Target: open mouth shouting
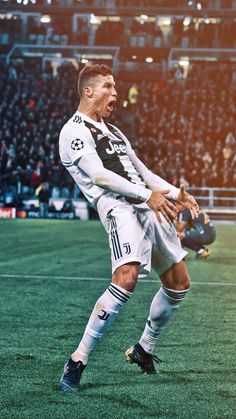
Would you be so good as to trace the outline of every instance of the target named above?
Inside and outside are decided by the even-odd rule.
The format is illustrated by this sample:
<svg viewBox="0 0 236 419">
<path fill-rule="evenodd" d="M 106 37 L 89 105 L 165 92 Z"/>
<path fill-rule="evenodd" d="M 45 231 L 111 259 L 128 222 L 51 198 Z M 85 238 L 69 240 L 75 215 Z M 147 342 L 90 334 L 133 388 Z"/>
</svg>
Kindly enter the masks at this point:
<svg viewBox="0 0 236 419">
<path fill-rule="evenodd" d="M 116 99 L 112 99 L 112 100 L 108 102 L 107 109 L 108 107 L 109 112 L 112 112 L 115 104 L 116 103 Z"/>
</svg>

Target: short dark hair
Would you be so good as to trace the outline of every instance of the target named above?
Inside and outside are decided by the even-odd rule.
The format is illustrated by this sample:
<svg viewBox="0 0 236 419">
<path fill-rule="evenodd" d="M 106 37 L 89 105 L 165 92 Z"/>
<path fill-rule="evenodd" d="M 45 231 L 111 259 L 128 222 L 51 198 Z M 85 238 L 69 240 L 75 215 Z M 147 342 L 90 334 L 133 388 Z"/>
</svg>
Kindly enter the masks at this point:
<svg viewBox="0 0 236 419">
<path fill-rule="evenodd" d="M 94 65 L 86 66 L 80 71 L 78 81 L 78 90 L 80 97 L 80 99 L 83 95 L 83 89 L 85 85 L 85 84 L 90 82 L 90 80 L 94 79 L 99 75 L 105 76 L 109 75 L 113 75 L 112 70 L 109 66 L 101 64 L 96 64 Z"/>
</svg>

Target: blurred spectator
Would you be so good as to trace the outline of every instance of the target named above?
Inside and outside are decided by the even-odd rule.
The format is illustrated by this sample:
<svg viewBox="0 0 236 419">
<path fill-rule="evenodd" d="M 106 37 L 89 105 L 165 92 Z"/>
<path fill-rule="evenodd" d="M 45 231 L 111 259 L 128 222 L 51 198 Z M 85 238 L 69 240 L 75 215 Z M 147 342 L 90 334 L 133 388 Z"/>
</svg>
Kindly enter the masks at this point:
<svg viewBox="0 0 236 419">
<path fill-rule="evenodd" d="M 128 99 L 131 106 L 134 105 L 136 105 L 138 98 L 138 88 L 136 84 L 133 84 L 130 88 L 128 94 Z"/>
<path fill-rule="evenodd" d="M 49 202 L 50 196 L 50 192 L 46 183 L 43 183 L 36 189 L 35 194 L 38 198 L 39 202 L 40 216 L 42 218 L 47 218 L 48 212 Z"/>
<path fill-rule="evenodd" d="M 73 212 L 74 214 L 75 210 L 75 207 L 74 207 L 72 199 L 68 198 L 64 201 L 61 211 L 63 212 L 67 212 L 68 213 Z"/>
</svg>

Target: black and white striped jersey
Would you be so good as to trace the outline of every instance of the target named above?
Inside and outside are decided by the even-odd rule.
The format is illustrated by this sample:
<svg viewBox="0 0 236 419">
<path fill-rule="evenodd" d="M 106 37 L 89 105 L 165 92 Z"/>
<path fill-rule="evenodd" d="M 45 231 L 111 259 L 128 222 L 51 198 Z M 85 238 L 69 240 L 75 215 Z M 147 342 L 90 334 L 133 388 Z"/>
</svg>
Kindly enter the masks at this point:
<svg viewBox="0 0 236 419">
<path fill-rule="evenodd" d="M 147 187 L 142 177 L 138 172 L 132 162 L 132 156 L 135 154 L 128 140 L 122 132 L 116 127 L 110 124 L 106 124 L 103 120 L 100 122 L 96 122 L 82 113 L 76 112 L 68 122 L 63 127 L 60 134 L 59 145 L 60 156 L 62 163 L 70 173 L 90 203 L 94 204 L 102 194 L 107 193 L 104 189 L 94 184 L 88 175 L 80 168 L 79 161 L 82 156 L 86 154 L 97 153 L 102 161 L 104 167 L 129 181 L 134 184 Z M 129 202 L 138 203 L 138 202 L 131 198 Z"/>
</svg>

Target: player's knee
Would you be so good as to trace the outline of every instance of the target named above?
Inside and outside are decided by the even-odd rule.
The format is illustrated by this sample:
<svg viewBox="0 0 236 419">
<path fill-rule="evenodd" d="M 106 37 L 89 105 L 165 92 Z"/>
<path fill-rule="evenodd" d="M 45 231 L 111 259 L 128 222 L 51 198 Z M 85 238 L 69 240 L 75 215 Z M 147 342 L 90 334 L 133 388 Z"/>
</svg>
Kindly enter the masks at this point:
<svg viewBox="0 0 236 419">
<path fill-rule="evenodd" d="M 170 283 L 166 283 L 165 281 L 164 286 L 167 288 L 169 288 L 176 291 L 182 291 L 186 290 L 187 291 L 190 287 L 190 278 L 188 277 L 179 277 L 178 280 L 176 280 Z"/>
<path fill-rule="evenodd" d="M 187 272 L 178 280 L 176 286 L 176 290 L 180 291 L 184 290 L 188 290 L 190 287 L 190 278 Z"/>
<path fill-rule="evenodd" d="M 173 289 L 177 290 L 175 291 L 179 291 L 188 290 L 190 287 L 190 278 L 188 273 L 187 270 L 181 270 L 181 271 L 177 273 L 175 271 L 173 280 L 174 278 L 173 285 L 174 283 Z"/>
<path fill-rule="evenodd" d="M 190 287 L 190 277 L 186 268 L 185 262 L 181 261 L 181 262 L 175 265 L 173 271 L 173 277 L 174 281 L 173 281 L 175 286 L 174 289 L 176 289 L 178 291 L 188 290 Z"/>
<path fill-rule="evenodd" d="M 139 264 L 133 263 L 135 264 L 129 264 L 123 265 L 117 269 L 113 275 L 112 282 L 120 286 L 126 290 L 130 292 L 133 292 L 136 284 L 137 282 L 139 270 Z"/>
<path fill-rule="evenodd" d="M 187 290 L 190 288 L 190 278 L 184 262 L 182 260 L 180 263 L 176 264 L 162 275 L 161 277 L 161 281 L 163 285 L 167 288 L 178 291 L 182 291 Z"/>
</svg>

